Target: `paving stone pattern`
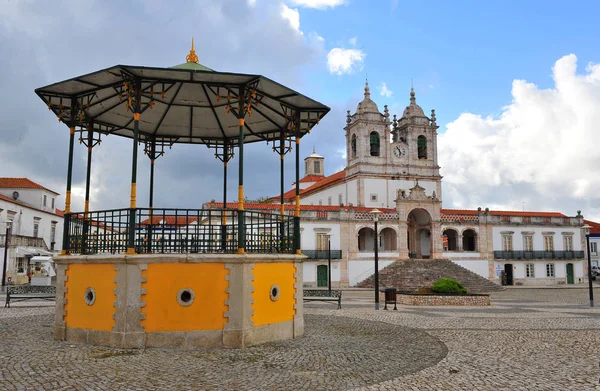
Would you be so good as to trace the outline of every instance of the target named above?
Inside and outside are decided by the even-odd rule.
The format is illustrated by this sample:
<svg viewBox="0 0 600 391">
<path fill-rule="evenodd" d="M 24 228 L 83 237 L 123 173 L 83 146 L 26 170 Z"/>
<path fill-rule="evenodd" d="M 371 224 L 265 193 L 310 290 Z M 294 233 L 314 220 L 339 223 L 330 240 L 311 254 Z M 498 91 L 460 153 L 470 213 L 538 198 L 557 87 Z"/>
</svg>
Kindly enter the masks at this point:
<svg viewBox="0 0 600 391">
<path fill-rule="evenodd" d="M 306 338 L 265 344 L 245 349 L 211 349 L 191 351 L 165 349 L 129 350 L 113 350 L 51 340 L 52 314 L 30 315 L 28 310 L 25 316 L 0 318 L 0 337 L 3 347 L 0 357 L 0 390 L 42 389 L 47 390 L 113 390 L 117 389 L 138 390 L 186 390 L 190 389 L 231 390 L 328 390 L 349 389 L 390 380 L 403 375 L 416 372 L 439 362 L 447 353 L 446 346 L 423 331 L 355 318 L 306 315 Z"/>
<path fill-rule="evenodd" d="M 425 307 L 399 306 L 397 311 L 374 311 L 372 292 L 345 291 L 341 311 L 326 303 L 310 303 L 305 306 L 307 336 L 303 339 L 262 345 L 244 350 L 213 350 L 191 351 L 156 349 L 136 351 L 113 350 L 51 340 L 53 308 L 17 303 L 10 309 L 0 308 L 0 390 L 347 390 L 452 390 L 600 390 L 600 308 L 589 308 L 587 289 L 511 289 L 493 293 L 491 307 Z M 595 296 L 600 298 L 600 290 L 596 288 Z"/>
</svg>

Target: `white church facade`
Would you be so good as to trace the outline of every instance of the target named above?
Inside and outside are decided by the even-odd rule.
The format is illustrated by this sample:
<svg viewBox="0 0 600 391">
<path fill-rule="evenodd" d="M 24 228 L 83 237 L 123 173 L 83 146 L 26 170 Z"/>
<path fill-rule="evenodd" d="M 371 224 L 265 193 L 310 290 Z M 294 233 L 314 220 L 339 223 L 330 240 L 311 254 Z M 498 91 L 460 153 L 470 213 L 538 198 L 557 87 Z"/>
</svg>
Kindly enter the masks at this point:
<svg viewBox="0 0 600 391">
<path fill-rule="evenodd" d="M 396 260 L 419 259 L 449 259 L 469 270 L 495 282 L 511 285 L 583 284 L 587 271 L 584 260 L 585 238 L 584 219 L 579 211 L 575 217 L 553 212 L 492 211 L 486 208 L 473 210 L 442 209 L 442 178 L 437 156 L 437 123 L 434 109 L 428 117 L 416 102 L 415 91 L 411 90 L 409 104 L 400 117 L 391 119 L 386 105 L 382 114 L 371 97 L 367 82 L 363 99 L 354 114 L 347 113 L 345 128 L 347 164 L 345 169 L 330 176 L 324 176 L 325 158 L 314 152 L 305 159 L 305 176 L 300 180 L 301 222 L 301 247 L 308 260 L 304 265 L 304 282 L 306 286 L 327 286 L 328 258 L 332 258 L 332 286 L 353 286 L 373 275 L 375 238 L 373 209 L 379 210 L 377 239 L 380 270 Z M 277 196 L 272 204 L 246 204 L 246 209 L 278 212 Z M 291 190 L 283 196 L 291 211 L 295 191 Z M 207 207 L 222 207 L 220 203 L 208 203 Z"/>
</svg>

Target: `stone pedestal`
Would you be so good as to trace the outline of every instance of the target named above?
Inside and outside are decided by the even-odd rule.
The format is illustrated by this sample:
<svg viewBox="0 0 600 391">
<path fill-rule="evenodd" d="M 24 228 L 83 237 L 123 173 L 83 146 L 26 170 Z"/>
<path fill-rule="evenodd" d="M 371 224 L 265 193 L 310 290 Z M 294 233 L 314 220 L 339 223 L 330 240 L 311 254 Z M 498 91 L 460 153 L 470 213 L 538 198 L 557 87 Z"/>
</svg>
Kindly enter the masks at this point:
<svg viewBox="0 0 600 391">
<path fill-rule="evenodd" d="M 302 262 L 306 257 L 295 255 L 232 255 L 210 254 L 174 254 L 170 255 L 119 255 L 63 256 L 55 258 L 57 269 L 57 295 L 54 338 L 119 348 L 170 347 L 192 348 L 207 346 L 240 348 L 259 343 L 301 337 L 304 332 L 302 296 Z"/>
</svg>

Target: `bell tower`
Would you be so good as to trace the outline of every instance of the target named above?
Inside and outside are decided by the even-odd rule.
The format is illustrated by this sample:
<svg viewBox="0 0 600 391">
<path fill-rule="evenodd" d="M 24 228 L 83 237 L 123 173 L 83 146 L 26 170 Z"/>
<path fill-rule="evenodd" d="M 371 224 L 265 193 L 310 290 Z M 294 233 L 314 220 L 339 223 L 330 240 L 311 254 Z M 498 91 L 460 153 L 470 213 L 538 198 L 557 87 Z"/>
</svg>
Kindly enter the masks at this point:
<svg viewBox="0 0 600 391">
<path fill-rule="evenodd" d="M 390 148 L 389 113 L 385 105 L 384 114 L 380 113 L 376 103 L 371 99 L 370 88 L 367 80 L 364 90 L 364 99 L 358 104 L 356 113 L 351 115 L 347 110 L 346 126 L 345 128 L 346 134 L 347 168 L 347 176 L 351 176 L 359 173 L 366 174 L 370 173 L 377 174 L 384 172 Z"/>
</svg>

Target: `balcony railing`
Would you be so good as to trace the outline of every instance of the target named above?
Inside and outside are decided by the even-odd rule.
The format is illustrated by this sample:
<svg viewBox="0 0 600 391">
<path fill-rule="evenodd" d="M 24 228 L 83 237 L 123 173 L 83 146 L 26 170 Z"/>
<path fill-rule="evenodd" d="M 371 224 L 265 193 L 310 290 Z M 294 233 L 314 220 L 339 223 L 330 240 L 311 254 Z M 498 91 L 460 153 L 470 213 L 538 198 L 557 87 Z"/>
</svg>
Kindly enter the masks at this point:
<svg viewBox="0 0 600 391">
<path fill-rule="evenodd" d="M 197 209 L 148 209 L 140 208 L 135 210 L 134 243 L 135 253 L 238 253 L 238 210 Z M 68 225 L 67 250 L 71 254 L 125 253 L 129 245 L 129 223 L 131 208 L 88 212 L 87 217 L 82 213 L 72 214 L 64 221 Z M 243 211 L 243 217 L 245 236 L 245 253 L 294 253 L 294 216 L 274 214 L 255 211 Z"/>
<path fill-rule="evenodd" d="M 584 251 L 494 251 L 494 258 L 497 259 L 566 259 L 579 259 L 584 257 Z"/>
<path fill-rule="evenodd" d="M 304 250 L 303 248 L 302 252 L 304 256 L 305 255 L 310 259 L 320 259 L 318 260 L 326 259 L 324 260 L 329 259 L 328 257 L 328 250 Z M 342 257 L 342 250 L 331 250 L 331 257 L 330 259 L 341 259 Z"/>
</svg>

